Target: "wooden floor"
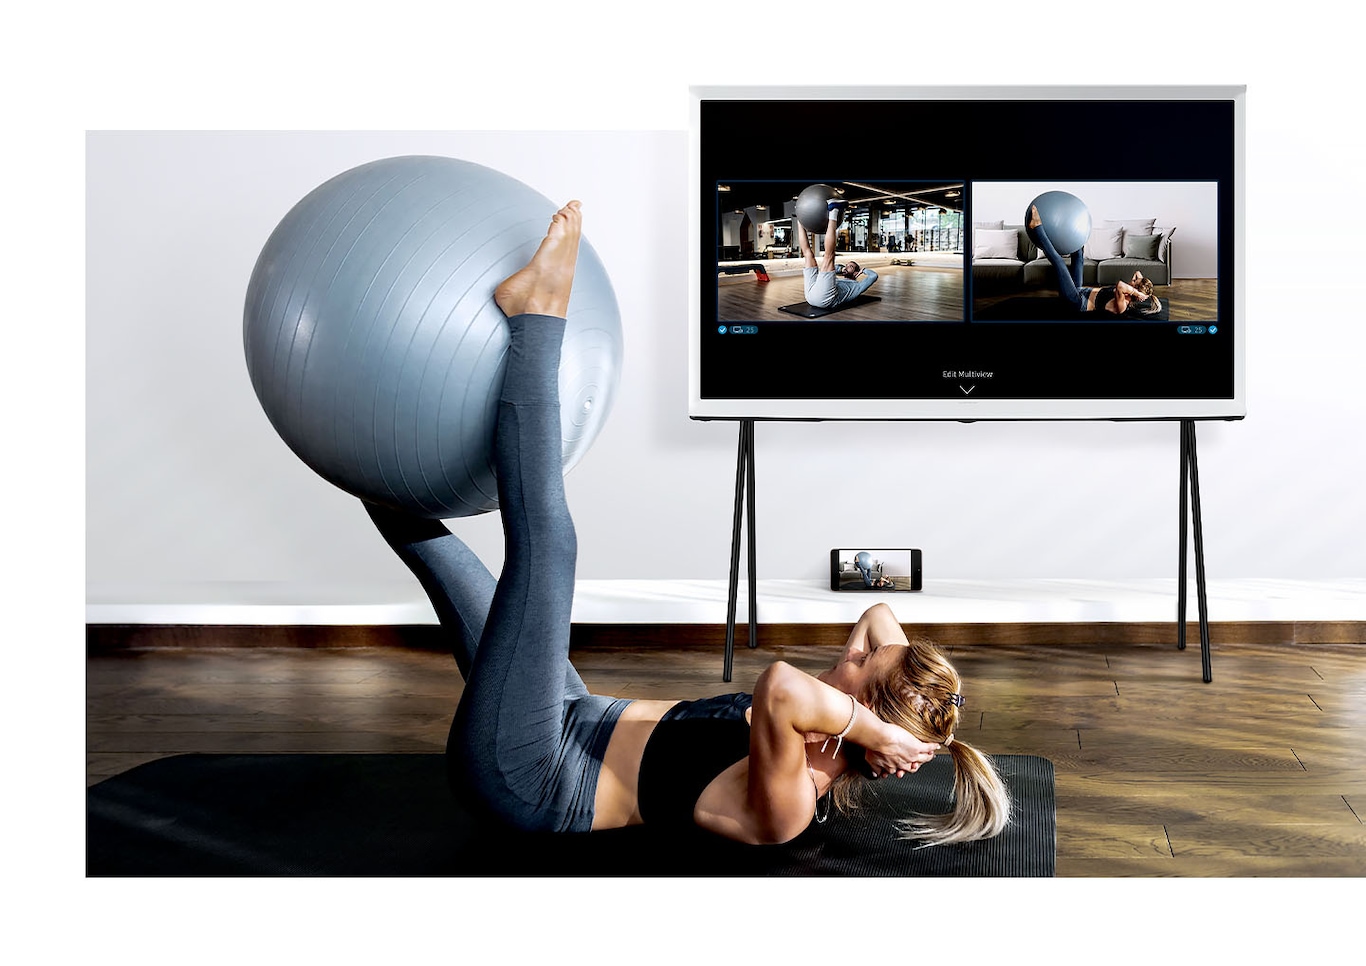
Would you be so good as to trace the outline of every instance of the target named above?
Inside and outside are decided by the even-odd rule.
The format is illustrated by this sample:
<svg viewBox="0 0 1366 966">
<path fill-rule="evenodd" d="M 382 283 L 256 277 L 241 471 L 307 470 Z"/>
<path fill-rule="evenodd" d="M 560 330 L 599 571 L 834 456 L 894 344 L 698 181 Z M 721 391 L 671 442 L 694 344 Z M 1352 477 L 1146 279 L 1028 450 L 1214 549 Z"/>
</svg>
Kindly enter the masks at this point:
<svg viewBox="0 0 1366 966">
<path fill-rule="evenodd" d="M 1366 868 L 1366 645 L 1215 644 L 1213 684 L 1202 684 L 1197 641 L 1183 653 L 1170 645 L 1100 644 L 980 644 L 949 649 L 966 683 L 967 716 L 958 736 L 989 753 L 1038 754 L 1054 761 L 1057 779 L 1057 869 L 1060 876 L 1363 876 Z M 87 662 L 87 777 L 91 783 L 145 761 L 185 752 L 440 752 L 461 685 L 451 657 L 429 651 L 391 647 L 192 647 L 93 651 Z M 631 697 L 691 698 L 751 687 L 760 669 L 779 657 L 814 673 L 834 662 L 835 646 L 737 647 L 734 680 L 729 686 L 720 680 L 721 641 L 712 646 L 622 648 L 603 644 L 574 651 L 574 659 L 591 690 Z"/>
<path fill-rule="evenodd" d="M 841 310 L 823 318 L 828 321 L 964 321 L 963 272 L 959 269 L 930 266 L 900 266 L 880 265 L 875 268 L 878 278 L 865 294 L 878 297 L 879 301 Z M 755 281 L 751 275 L 744 281 L 728 281 L 718 285 L 718 319 L 729 321 L 801 321 L 800 317 L 780 311 L 779 306 L 804 302 L 803 276 L 774 276 L 766 283 Z"/>
<path fill-rule="evenodd" d="M 879 297 L 880 301 L 842 310 L 824 318 L 831 320 L 870 321 L 964 321 L 963 274 L 961 270 L 932 266 L 879 266 L 879 279 L 867 293 Z M 780 306 L 804 301 L 802 278 L 798 276 L 773 276 L 770 282 L 724 280 L 718 287 L 718 318 L 728 321 L 795 321 L 799 317 L 779 311 Z M 1157 293 L 1167 304 L 1170 322 L 1209 322 L 1218 321 L 1218 279 L 1174 279 L 1171 285 L 1158 287 Z M 1004 300 L 1023 297 L 1057 299 L 1057 292 L 1043 289 L 975 297 L 973 310 L 978 313 Z"/>
</svg>

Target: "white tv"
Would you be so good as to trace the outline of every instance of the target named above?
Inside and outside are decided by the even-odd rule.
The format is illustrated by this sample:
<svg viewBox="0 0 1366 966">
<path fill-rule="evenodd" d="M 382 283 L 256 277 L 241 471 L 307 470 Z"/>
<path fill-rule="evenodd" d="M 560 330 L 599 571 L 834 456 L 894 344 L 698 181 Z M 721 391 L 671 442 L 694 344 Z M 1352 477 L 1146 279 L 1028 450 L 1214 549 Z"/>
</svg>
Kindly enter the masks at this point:
<svg viewBox="0 0 1366 966">
<path fill-rule="evenodd" d="M 691 89 L 690 416 L 697 419 L 880 420 L 1241 419 L 1246 413 L 1244 362 L 1245 87 L 1024 87 L 900 88 L 698 87 Z M 815 184 L 843 203 L 833 232 L 807 231 L 811 260 L 804 259 L 795 208 L 801 191 Z M 1081 246 L 1076 261 L 1048 236 L 1069 278 L 1083 276 L 1072 292 L 1026 222 L 1030 203 L 1042 197 L 1058 236 Z M 864 297 L 830 306 L 821 290 L 826 240 L 833 240 L 834 264 L 858 273 L 845 290 Z"/>
</svg>

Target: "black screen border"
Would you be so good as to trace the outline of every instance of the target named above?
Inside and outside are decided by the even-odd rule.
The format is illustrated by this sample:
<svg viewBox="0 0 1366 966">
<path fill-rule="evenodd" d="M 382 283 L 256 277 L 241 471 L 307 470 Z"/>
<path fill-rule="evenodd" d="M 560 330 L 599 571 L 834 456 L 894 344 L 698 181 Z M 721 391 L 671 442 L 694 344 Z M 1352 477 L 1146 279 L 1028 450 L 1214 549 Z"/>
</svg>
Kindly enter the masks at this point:
<svg viewBox="0 0 1366 966">
<path fill-rule="evenodd" d="M 692 87 L 690 190 L 693 211 L 690 261 L 689 416 L 696 419 L 879 420 L 1240 419 L 1246 414 L 1244 357 L 1246 321 L 1244 291 L 1245 87 L 992 87 L 930 88 L 858 87 Z M 705 218 L 704 205 L 715 202 L 702 191 L 711 173 L 702 169 L 701 104 L 713 101 L 739 101 L 771 108 L 777 116 L 823 101 L 854 103 L 901 101 L 908 106 L 948 101 L 991 102 L 1097 102 L 1097 110 L 1123 102 L 1138 102 L 1147 111 L 1181 101 L 1227 101 L 1232 109 L 1233 140 L 1231 166 L 1220 169 L 1220 325 L 1231 329 L 1231 358 L 1218 364 L 1231 367 L 1227 395 L 1084 397 L 1017 395 L 982 396 L 972 399 L 934 398 L 798 397 L 736 391 L 739 380 L 731 379 L 724 395 L 703 392 L 703 335 L 710 323 L 704 309 L 709 264 L 714 270 L 714 223 Z M 1023 166 L 1016 180 L 1042 180 L 1044 172 Z M 1003 334 L 991 337 L 1005 347 L 1021 336 L 996 326 Z M 1156 130 L 1161 130 L 1161 114 L 1152 119 Z M 1065 322 L 1054 330 L 1076 325 Z M 1123 174 L 1123 163 L 1113 169 Z"/>
</svg>

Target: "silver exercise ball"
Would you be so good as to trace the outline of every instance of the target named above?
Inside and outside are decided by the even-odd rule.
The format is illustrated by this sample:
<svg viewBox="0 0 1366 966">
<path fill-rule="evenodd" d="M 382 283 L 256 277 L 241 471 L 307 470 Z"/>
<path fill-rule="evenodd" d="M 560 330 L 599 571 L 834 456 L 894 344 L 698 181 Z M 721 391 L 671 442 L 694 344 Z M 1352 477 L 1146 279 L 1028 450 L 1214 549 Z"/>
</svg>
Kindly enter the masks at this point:
<svg viewBox="0 0 1366 966">
<path fill-rule="evenodd" d="M 341 173 L 306 195 L 275 227 L 257 261 L 247 290 L 243 328 L 246 364 L 258 399 L 285 443 L 323 478 L 361 499 L 433 518 L 470 516 L 498 506 L 491 450 L 509 342 L 508 323 L 492 299 L 496 285 L 530 261 L 559 206 L 512 177 L 477 164 L 443 157 L 407 156 L 374 161 Z M 581 460 L 607 419 L 619 381 L 623 341 L 616 298 L 602 263 L 585 237 L 580 244 L 559 373 L 564 470 Z"/>
<path fill-rule="evenodd" d="M 1031 206 L 1037 207 L 1043 227 L 1049 239 L 1060 254 L 1067 255 L 1083 250 L 1092 229 L 1092 218 L 1085 204 L 1077 197 L 1067 192 L 1054 190 L 1042 193 L 1031 202 Z M 1026 228 L 1027 234 L 1037 245 L 1036 230 Z M 1029 209 L 1027 206 L 1024 217 L 1024 225 L 1029 224 Z"/>
<path fill-rule="evenodd" d="M 828 202 L 839 197 L 839 192 L 833 187 L 827 184 L 815 184 L 806 188 L 798 195 L 795 206 L 795 217 L 808 232 L 818 235 L 824 235 L 828 228 L 829 217 Z"/>
</svg>

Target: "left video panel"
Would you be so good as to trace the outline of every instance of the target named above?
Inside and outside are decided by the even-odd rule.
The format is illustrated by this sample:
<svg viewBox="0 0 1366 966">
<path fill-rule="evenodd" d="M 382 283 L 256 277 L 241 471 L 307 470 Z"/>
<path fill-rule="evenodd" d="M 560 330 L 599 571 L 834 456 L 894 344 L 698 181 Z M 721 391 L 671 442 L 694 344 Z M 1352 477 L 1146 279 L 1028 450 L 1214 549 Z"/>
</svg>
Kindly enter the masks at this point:
<svg viewBox="0 0 1366 966">
<path fill-rule="evenodd" d="M 811 179 L 807 180 L 726 180 L 715 182 L 716 321 L 735 323 L 814 321 L 836 323 L 965 322 L 964 246 L 970 242 L 964 224 L 965 181 Z"/>
</svg>

